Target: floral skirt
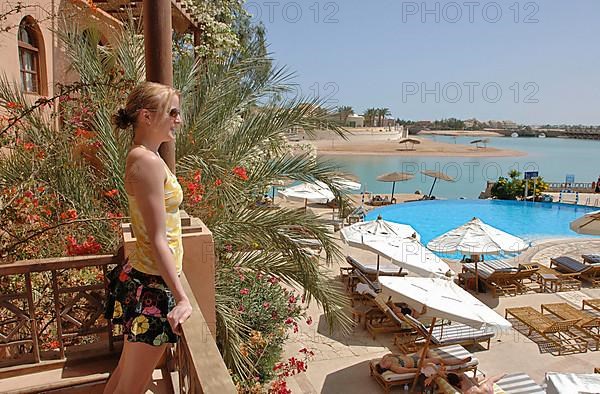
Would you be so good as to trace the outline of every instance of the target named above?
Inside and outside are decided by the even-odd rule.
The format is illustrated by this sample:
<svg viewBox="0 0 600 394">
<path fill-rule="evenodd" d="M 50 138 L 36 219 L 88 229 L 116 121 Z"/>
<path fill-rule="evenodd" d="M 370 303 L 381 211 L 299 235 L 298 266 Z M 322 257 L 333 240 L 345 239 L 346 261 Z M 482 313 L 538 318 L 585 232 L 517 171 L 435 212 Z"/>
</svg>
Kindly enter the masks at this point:
<svg viewBox="0 0 600 394">
<path fill-rule="evenodd" d="M 113 324 L 122 325 L 124 333 L 130 342 L 141 342 L 156 346 L 168 343 L 176 343 L 179 337 L 173 332 L 167 319 L 167 314 L 175 307 L 175 301 L 171 292 L 161 276 L 147 274 L 136 270 L 127 262 L 122 266 L 118 266 L 108 274 L 107 302 L 105 309 L 105 318 L 112 320 Z"/>
</svg>

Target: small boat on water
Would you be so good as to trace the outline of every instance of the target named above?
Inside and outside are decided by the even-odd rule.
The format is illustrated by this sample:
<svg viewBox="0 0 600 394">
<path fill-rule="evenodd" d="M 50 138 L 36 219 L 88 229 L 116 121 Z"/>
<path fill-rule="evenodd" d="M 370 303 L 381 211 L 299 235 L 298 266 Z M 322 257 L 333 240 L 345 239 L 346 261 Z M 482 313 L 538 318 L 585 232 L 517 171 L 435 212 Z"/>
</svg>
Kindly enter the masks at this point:
<svg viewBox="0 0 600 394">
<path fill-rule="evenodd" d="M 514 131 L 511 135 L 511 137 L 515 138 L 519 137 L 519 134 L 515 132 Z"/>
<path fill-rule="evenodd" d="M 538 138 L 546 138 L 546 137 L 545 133 L 540 133 L 538 136 Z"/>
</svg>

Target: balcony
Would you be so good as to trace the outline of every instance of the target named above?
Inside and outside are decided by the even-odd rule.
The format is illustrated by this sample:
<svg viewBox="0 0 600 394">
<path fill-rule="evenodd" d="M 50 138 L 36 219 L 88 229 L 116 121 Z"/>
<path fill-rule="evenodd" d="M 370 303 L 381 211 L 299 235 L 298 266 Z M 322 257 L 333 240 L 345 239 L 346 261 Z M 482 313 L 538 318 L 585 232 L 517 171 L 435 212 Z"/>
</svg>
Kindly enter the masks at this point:
<svg viewBox="0 0 600 394">
<path fill-rule="evenodd" d="M 11 289 L 3 289 L 0 298 L 0 378 L 4 393 L 32 393 L 41 391 L 55 393 L 101 393 L 109 374 L 116 366 L 122 345 L 121 327 L 110 324 L 102 315 L 106 272 L 114 265 L 121 263 L 136 240 L 125 225 L 123 246 L 116 255 L 102 255 L 20 261 L 15 263 L 0 265 L 0 275 L 9 281 Z M 184 250 L 184 271 L 180 278 L 192 304 L 193 314 L 183 326 L 183 334 L 179 343 L 167 352 L 153 375 L 153 382 L 149 393 L 235 393 L 235 387 L 215 343 L 214 251 L 212 235 L 200 220 L 182 215 Z M 86 278 L 80 283 L 72 283 L 75 271 L 78 278 Z"/>
</svg>

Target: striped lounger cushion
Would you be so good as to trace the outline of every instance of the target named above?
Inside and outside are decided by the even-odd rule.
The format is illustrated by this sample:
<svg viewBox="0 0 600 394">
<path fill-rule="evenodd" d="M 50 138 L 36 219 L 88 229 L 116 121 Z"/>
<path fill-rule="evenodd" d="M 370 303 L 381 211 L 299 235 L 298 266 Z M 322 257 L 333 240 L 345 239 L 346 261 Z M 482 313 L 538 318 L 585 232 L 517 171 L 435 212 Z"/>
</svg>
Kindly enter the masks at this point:
<svg viewBox="0 0 600 394">
<path fill-rule="evenodd" d="M 465 341 L 474 340 L 484 341 L 494 336 L 495 332 L 489 328 L 477 329 L 471 327 L 460 323 L 453 323 L 449 325 L 437 326 L 434 327 L 432 334 L 433 339 L 436 344 L 441 345 Z"/>
<path fill-rule="evenodd" d="M 481 262 L 477 263 L 477 269 L 479 273 L 482 278 L 486 279 L 493 273 L 498 270 L 509 270 L 517 272 L 518 268 L 513 266 L 506 262 L 501 260 L 491 260 L 489 261 Z M 475 263 L 467 263 L 463 266 L 471 271 L 475 271 Z"/>
<path fill-rule="evenodd" d="M 471 361 L 465 364 L 453 366 L 447 366 L 445 370 L 450 371 L 460 369 L 471 368 L 478 365 L 478 360 L 469 352 L 463 347 L 459 345 L 453 345 L 432 349 L 431 350 L 443 359 L 462 359 L 470 356 L 472 357 Z M 388 382 L 401 381 L 408 380 L 414 377 L 414 373 L 410 373 L 398 374 L 388 370 L 381 374 L 382 378 Z M 374 367 L 381 359 L 375 359 L 370 361 Z"/>
<path fill-rule="evenodd" d="M 514 373 L 507 375 L 502 379 L 496 383 L 499 387 L 503 389 L 506 393 L 511 394 L 544 394 L 545 390 L 526 374 L 524 373 Z"/>
</svg>

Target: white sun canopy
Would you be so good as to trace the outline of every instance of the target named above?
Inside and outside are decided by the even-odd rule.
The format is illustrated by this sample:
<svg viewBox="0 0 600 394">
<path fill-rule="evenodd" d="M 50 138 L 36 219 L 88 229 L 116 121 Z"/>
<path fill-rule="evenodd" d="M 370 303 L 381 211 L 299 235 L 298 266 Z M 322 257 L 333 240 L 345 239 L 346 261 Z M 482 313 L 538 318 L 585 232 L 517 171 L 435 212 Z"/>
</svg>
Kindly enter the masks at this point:
<svg viewBox="0 0 600 394">
<path fill-rule="evenodd" d="M 278 191 L 278 193 L 289 199 L 307 201 L 313 203 L 319 203 L 324 204 L 335 199 L 334 195 L 329 188 L 325 188 L 311 183 L 304 183 L 294 186 Z"/>
<path fill-rule="evenodd" d="M 446 280 L 455 274 L 444 261 L 424 246 L 416 239 L 409 237 L 407 238 L 385 241 L 370 241 L 366 243 L 369 248 L 380 255 L 391 259 L 392 263 L 422 277 L 442 277 Z"/>
<path fill-rule="evenodd" d="M 509 253 L 520 252 L 528 248 L 529 244 L 522 239 L 505 232 L 486 224 L 477 218 L 474 218 L 465 224 L 446 233 L 430 241 L 426 246 L 433 251 L 444 253 L 454 253 L 458 252 L 463 254 L 476 255 L 497 254 L 501 252 L 505 252 Z"/>
<path fill-rule="evenodd" d="M 366 249 L 371 249 L 366 247 L 366 242 L 374 242 L 392 240 L 398 240 L 415 235 L 417 239 L 421 239 L 418 234 L 412 226 L 405 224 L 400 224 L 383 220 L 380 216 L 375 220 L 355 223 L 350 226 L 345 227 L 340 230 L 343 241 L 351 246 Z"/>
<path fill-rule="evenodd" d="M 590 212 L 579 218 L 571 222 L 570 225 L 570 229 L 580 234 L 595 235 L 600 235 L 600 210 L 596 211 Z"/>
<path fill-rule="evenodd" d="M 511 328 L 511 323 L 486 305 L 451 281 L 439 278 L 390 277 L 383 276 L 379 278 L 382 288 L 382 292 L 392 297 L 394 301 L 407 303 L 411 307 L 419 311 L 426 305 L 426 312 L 423 316 L 441 319 L 446 319 L 465 324 L 477 329 L 483 328 L 484 326 L 493 327 L 500 330 Z"/>
</svg>

